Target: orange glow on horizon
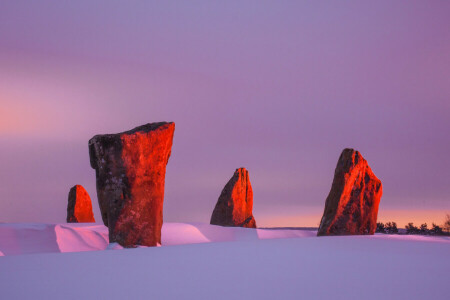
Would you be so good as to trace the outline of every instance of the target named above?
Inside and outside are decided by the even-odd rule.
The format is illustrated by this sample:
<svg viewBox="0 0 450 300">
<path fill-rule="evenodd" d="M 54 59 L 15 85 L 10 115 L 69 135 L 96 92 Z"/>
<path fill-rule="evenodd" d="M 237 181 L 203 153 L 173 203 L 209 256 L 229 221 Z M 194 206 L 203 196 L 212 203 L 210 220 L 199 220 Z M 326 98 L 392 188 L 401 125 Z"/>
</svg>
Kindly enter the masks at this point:
<svg viewBox="0 0 450 300">
<path fill-rule="evenodd" d="M 378 214 L 377 222 L 396 222 L 399 228 L 404 228 L 409 222 L 413 222 L 417 226 L 424 223 L 428 223 L 429 228 L 433 222 L 441 226 L 444 222 L 446 214 L 450 214 L 450 211 L 440 210 L 380 210 Z M 255 214 L 256 221 L 258 222 L 258 227 L 318 227 L 322 216 L 322 214 L 316 214 L 280 215 L 276 216 L 262 215 Z"/>
<path fill-rule="evenodd" d="M 434 223 L 440 226 L 443 225 L 445 218 L 446 214 L 450 214 L 450 211 L 440 210 L 402 210 L 398 209 L 396 210 L 387 210 L 379 211 L 378 218 L 378 222 L 382 222 L 384 223 L 388 222 L 393 221 L 397 223 L 398 227 L 403 228 L 409 223 L 412 222 L 417 226 L 426 222 L 430 228 L 432 223 Z"/>
</svg>

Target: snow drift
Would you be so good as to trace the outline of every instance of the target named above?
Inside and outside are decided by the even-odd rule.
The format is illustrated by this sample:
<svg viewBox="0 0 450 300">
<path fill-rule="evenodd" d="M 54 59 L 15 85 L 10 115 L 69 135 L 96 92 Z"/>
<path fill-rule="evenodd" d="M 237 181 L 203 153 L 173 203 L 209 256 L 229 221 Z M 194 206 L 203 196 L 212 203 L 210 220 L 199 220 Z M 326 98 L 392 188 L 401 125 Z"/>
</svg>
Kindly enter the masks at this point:
<svg viewBox="0 0 450 300">
<path fill-rule="evenodd" d="M 72 223 L 70 224 L 0 224 L 0 250 L 4 256 L 37 253 L 70 252 L 105 250 L 108 245 L 108 228 L 102 225 L 81 223 Z M 268 229 L 259 229 L 247 230 L 243 228 L 215 226 L 201 223 L 164 223 L 162 230 L 162 245 L 167 246 L 201 243 L 219 242 L 242 241 L 264 239 L 304 237 L 311 237 L 316 235 L 316 231 L 312 230 Z"/>
</svg>

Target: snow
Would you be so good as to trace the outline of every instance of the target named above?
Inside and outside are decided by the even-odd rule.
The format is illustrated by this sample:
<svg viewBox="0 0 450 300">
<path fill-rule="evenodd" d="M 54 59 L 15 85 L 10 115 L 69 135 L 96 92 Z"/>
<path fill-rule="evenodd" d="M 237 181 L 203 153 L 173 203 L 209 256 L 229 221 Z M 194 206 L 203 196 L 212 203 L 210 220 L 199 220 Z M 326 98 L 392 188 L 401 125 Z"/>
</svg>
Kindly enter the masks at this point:
<svg viewBox="0 0 450 300">
<path fill-rule="evenodd" d="M 106 248 L 105 250 L 121 250 L 125 248 L 119 244 L 114 242 L 115 243 L 110 243 Z"/>
<path fill-rule="evenodd" d="M 0 224 L 0 249 L 6 256 L 36 253 L 67 252 L 72 252 L 104 250 L 108 247 L 108 228 L 102 225 L 92 224 L 73 223 L 69 224 Z M 201 223 L 164 223 L 162 230 L 162 242 L 163 246 L 216 242 L 246 241 L 251 240 L 302 237 L 309 237 L 316 236 L 316 230 L 300 230 L 258 229 L 234 228 L 217 226 Z"/>
<path fill-rule="evenodd" d="M 108 245 L 107 230 L 103 225 L 87 224 L 0 224 L 0 250 L 5 256 L 0 258 L 0 298 L 5 299 L 169 299 L 332 299 L 448 299 L 450 288 L 448 282 L 450 243 L 450 237 L 434 237 L 387 235 L 332 237 L 315 237 L 315 230 L 226 228 L 206 224 L 164 223 L 162 235 L 162 247 L 145 247 L 133 249 L 123 249 L 117 244 Z"/>
</svg>

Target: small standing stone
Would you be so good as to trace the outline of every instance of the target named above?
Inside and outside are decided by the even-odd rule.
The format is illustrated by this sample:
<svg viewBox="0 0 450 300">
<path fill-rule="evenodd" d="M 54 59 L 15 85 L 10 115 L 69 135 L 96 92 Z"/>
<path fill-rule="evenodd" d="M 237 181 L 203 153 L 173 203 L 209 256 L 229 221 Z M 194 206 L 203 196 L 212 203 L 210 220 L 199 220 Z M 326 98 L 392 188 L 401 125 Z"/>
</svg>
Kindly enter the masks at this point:
<svg viewBox="0 0 450 300">
<path fill-rule="evenodd" d="M 244 227 L 251 228 L 256 228 L 256 223 L 252 213 L 253 203 L 253 194 L 248 171 L 244 168 L 238 168 L 235 172 L 222 191 L 212 214 L 210 224 L 224 226 Z"/>
<path fill-rule="evenodd" d="M 93 213 L 91 200 L 89 195 L 82 185 L 76 185 L 70 189 L 68 197 L 67 218 L 67 223 L 94 223 L 95 221 Z"/>
</svg>

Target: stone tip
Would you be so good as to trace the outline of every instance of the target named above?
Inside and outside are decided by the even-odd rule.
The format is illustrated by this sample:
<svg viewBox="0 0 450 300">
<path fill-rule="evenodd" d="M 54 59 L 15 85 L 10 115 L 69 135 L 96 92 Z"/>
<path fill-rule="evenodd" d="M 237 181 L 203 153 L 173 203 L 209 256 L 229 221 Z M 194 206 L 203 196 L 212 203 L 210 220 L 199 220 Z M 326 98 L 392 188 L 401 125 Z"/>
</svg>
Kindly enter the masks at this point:
<svg viewBox="0 0 450 300">
<path fill-rule="evenodd" d="M 89 140 L 88 145 L 89 150 L 90 164 L 93 169 L 98 169 L 98 165 L 96 161 L 97 159 L 97 155 L 99 151 L 97 148 L 99 143 L 112 144 L 119 136 L 126 135 L 131 135 L 138 132 L 148 133 L 149 132 L 160 129 L 161 127 L 165 127 L 173 132 L 175 129 L 175 122 L 168 122 L 162 121 L 164 122 L 159 122 L 149 123 L 136 127 L 130 130 L 118 133 L 108 134 L 99 134 L 94 136 Z"/>
<path fill-rule="evenodd" d="M 148 123 L 134 128 L 130 130 L 124 132 L 118 133 L 120 134 L 130 134 L 138 132 L 147 132 L 155 130 L 161 127 L 166 125 L 169 127 L 175 127 L 175 123 L 173 122 L 166 122 L 164 121 L 162 122 Z"/>
<path fill-rule="evenodd" d="M 346 148 L 342 151 L 341 156 L 342 157 L 350 157 L 354 155 L 357 156 L 361 156 L 360 152 L 359 151 L 352 148 Z"/>
<path fill-rule="evenodd" d="M 106 138 L 118 135 L 128 134 L 132 134 L 138 132 L 149 132 L 157 129 L 163 126 L 167 125 L 167 127 L 171 127 L 175 128 L 175 123 L 173 122 L 168 122 L 162 121 L 164 122 L 159 122 L 149 123 L 135 127 L 133 129 L 122 132 L 110 134 L 100 134 L 96 135 L 89 140 L 89 145 L 93 144 L 98 138 Z"/>
<path fill-rule="evenodd" d="M 78 184 L 75 185 L 70 188 L 70 191 L 80 189 L 85 190 L 83 186 Z"/>
<path fill-rule="evenodd" d="M 346 152 L 344 153 L 349 152 L 354 152 L 356 151 L 352 148 L 346 148 L 342 150 L 342 153 Z"/>
<path fill-rule="evenodd" d="M 345 148 L 342 152 L 339 158 L 338 163 L 348 163 L 357 164 L 360 160 L 364 162 L 365 161 L 366 161 L 362 155 L 359 151 L 352 148 Z"/>
</svg>

